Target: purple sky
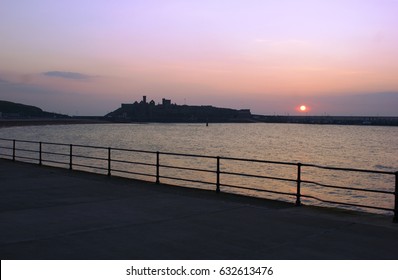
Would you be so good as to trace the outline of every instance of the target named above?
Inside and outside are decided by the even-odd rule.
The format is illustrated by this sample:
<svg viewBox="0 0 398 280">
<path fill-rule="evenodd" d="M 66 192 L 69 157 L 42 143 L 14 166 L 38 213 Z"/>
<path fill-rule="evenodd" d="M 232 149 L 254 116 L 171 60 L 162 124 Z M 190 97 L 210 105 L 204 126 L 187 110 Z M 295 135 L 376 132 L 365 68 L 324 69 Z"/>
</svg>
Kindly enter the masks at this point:
<svg viewBox="0 0 398 280">
<path fill-rule="evenodd" d="M 301 114 L 295 108 L 304 103 L 311 109 L 307 114 L 322 115 L 398 115 L 398 0 L 336 0 L 332 1 L 312 0 L 218 0 L 185 1 L 181 0 L 111 1 L 63 0 L 0 0 L 0 99 L 35 105 L 47 110 L 70 114 L 87 114 L 102 115 L 117 108 L 120 104 L 140 100 L 143 94 L 159 103 L 164 96 L 179 104 L 205 105 L 210 104 L 221 107 L 248 108 L 258 114 Z"/>
</svg>

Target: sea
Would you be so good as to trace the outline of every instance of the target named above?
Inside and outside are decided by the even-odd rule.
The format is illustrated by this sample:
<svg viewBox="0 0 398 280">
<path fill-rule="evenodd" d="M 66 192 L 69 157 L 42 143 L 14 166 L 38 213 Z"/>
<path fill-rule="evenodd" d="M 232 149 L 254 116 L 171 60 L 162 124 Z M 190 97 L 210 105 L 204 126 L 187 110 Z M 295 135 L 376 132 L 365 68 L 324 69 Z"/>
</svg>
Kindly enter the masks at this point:
<svg viewBox="0 0 398 280">
<path fill-rule="evenodd" d="M 341 168 L 360 169 L 394 172 L 398 171 L 398 127 L 295 124 L 278 124 L 260 123 L 238 124 L 183 124 L 145 123 L 143 124 L 84 124 L 32 126 L 0 128 L 0 138 L 105 147 L 112 147 L 112 175 L 122 176 L 151 181 L 156 180 L 156 154 L 126 151 L 139 150 L 161 153 L 159 158 L 161 182 L 174 185 L 208 189 L 215 189 L 217 162 L 215 157 L 220 156 L 220 188 L 222 192 L 228 192 L 270 199 L 282 200 L 294 203 L 297 183 L 288 181 L 297 179 L 297 165 L 279 163 L 299 163 Z M 346 205 L 338 205 L 326 201 L 332 201 L 351 204 L 376 206 L 390 209 L 394 208 L 394 196 L 390 194 L 383 194 L 335 188 L 329 186 L 346 187 L 361 189 L 379 190 L 395 192 L 395 176 L 390 174 L 381 174 L 345 171 L 307 166 L 301 166 L 301 180 L 319 183 L 301 183 L 302 204 L 349 209 L 387 214 L 392 214 L 391 211 L 378 210 Z M 75 147 L 72 153 L 90 158 L 74 157 L 75 168 L 105 174 L 107 170 L 107 149 Z M 69 146 L 56 146 L 43 144 L 42 151 L 54 154 L 43 154 L 44 163 L 50 165 L 58 165 L 50 161 L 65 162 L 64 167 L 68 164 L 67 156 L 55 155 L 59 153 L 69 154 Z M 13 144 L 9 141 L 0 141 L 0 157 L 7 157 L 11 151 L 3 148 Z M 18 143 L 18 148 L 29 150 L 39 149 L 36 144 Z M 23 153 L 37 157 L 34 152 L 22 151 L 18 154 Z M 210 157 L 191 157 L 184 154 L 208 156 Z M 283 195 L 274 192 L 291 193 L 294 195 Z M 185 168 L 198 169 L 193 171 Z M 177 153 L 185 156 L 173 155 Z M 29 160 L 34 163 L 38 160 Z"/>
</svg>

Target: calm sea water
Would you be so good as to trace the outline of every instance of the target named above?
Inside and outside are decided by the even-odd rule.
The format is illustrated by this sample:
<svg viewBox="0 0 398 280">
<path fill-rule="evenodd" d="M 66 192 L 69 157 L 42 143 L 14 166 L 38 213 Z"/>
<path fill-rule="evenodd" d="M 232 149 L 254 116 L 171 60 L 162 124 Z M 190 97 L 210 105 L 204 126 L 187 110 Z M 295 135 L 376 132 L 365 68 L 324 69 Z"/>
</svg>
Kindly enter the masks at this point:
<svg viewBox="0 0 398 280">
<path fill-rule="evenodd" d="M 92 124 L 90 125 L 73 125 L 14 127 L 0 129 L 0 137 L 16 139 L 65 143 L 157 151 L 255 159 L 274 161 L 310 163 L 327 166 L 368 169 L 386 171 L 398 171 L 398 127 L 311 125 L 289 124 L 211 124 L 207 127 L 203 124 Z M 390 175 L 364 174 L 336 171 L 328 171 L 308 167 L 303 169 L 303 179 L 316 181 L 324 184 L 394 191 L 395 177 Z M 332 189 L 328 189 L 312 184 L 303 184 L 303 194 L 313 195 L 321 199 L 380 206 L 389 208 L 393 208 L 393 196 L 377 195 Z M 221 161 L 221 171 L 238 172 L 258 175 L 282 177 L 296 179 L 297 170 L 296 166 L 284 166 L 269 164 L 256 164 L 237 161 Z M 289 192 L 295 192 L 295 183 L 253 178 L 243 178 L 238 176 L 222 174 L 220 183 Z M 216 164 L 213 159 L 204 159 L 164 156 L 161 160 L 161 164 L 168 165 L 188 166 L 205 169 L 215 170 Z M 172 177 L 181 176 L 185 178 L 215 182 L 215 174 L 162 168 L 161 175 Z M 144 161 L 150 163 L 154 163 L 153 155 L 113 152 L 112 157 L 122 160 Z M 233 189 L 225 187 L 221 191 L 241 192 L 251 195 L 294 201 L 294 197 L 282 197 L 278 195 Z M 135 166 L 134 171 L 155 174 L 154 168 L 149 166 Z M 86 155 L 106 157 L 105 151 L 80 151 Z M 112 168 L 120 170 L 130 170 L 132 166 L 121 163 L 114 163 Z M 195 187 L 214 188 L 213 186 L 189 183 L 178 182 L 176 183 Z M 305 198 L 303 203 L 327 205 L 320 201 Z M 106 168 L 106 162 L 93 161 L 94 163 Z M 175 183 L 177 181 L 162 179 L 166 183 Z M 140 179 L 149 179 L 141 176 L 133 176 Z"/>
</svg>

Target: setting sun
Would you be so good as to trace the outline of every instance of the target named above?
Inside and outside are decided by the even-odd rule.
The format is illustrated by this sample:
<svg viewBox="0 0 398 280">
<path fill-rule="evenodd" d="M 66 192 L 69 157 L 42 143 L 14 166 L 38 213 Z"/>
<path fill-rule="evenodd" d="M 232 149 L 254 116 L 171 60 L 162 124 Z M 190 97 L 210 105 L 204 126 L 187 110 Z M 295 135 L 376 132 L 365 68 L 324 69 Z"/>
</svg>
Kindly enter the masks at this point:
<svg viewBox="0 0 398 280">
<path fill-rule="evenodd" d="M 301 105 L 299 108 L 301 112 L 303 112 L 307 111 L 307 107 L 305 105 Z"/>
</svg>

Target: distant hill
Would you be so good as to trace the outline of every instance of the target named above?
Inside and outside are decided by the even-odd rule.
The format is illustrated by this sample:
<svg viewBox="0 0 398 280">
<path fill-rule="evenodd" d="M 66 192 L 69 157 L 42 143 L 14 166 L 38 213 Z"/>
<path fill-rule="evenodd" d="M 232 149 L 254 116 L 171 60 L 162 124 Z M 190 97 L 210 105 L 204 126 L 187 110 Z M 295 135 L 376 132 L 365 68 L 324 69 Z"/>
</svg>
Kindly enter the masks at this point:
<svg viewBox="0 0 398 280">
<path fill-rule="evenodd" d="M 34 106 L 17 103 L 6 101 L 0 101 L 0 118 L 66 118 L 69 116 L 60 114 L 47 112 L 42 110 L 42 109 Z"/>
</svg>

